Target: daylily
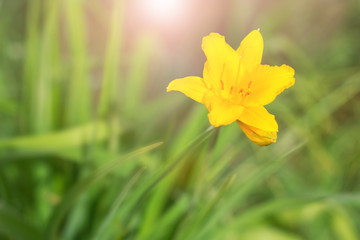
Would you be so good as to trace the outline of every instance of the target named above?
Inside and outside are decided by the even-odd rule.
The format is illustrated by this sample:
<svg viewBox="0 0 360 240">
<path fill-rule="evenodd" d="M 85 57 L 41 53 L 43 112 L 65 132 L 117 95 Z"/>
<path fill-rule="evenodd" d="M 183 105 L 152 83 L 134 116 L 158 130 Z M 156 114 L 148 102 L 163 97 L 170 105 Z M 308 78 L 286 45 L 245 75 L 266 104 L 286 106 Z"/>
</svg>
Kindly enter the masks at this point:
<svg viewBox="0 0 360 240">
<path fill-rule="evenodd" d="M 293 85 L 295 81 L 294 76 L 295 70 L 287 65 L 277 66 L 262 65 L 261 62 L 263 51 L 263 40 L 262 36 L 258 30 L 254 30 L 245 37 L 236 51 L 227 44 L 224 37 L 216 33 L 212 33 L 202 39 L 202 47 L 207 59 L 204 66 L 203 74 L 203 78 L 192 76 L 173 80 L 168 86 L 167 91 L 179 91 L 196 101 L 204 104 L 207 108 L 209 112 L 208 117 L 211 124 L 216 127 L 230 124 L 236 121 L 247 137 L 255 143 L 261 146 L 265 146 L 277 141 L 277 137 L 278 125 L 274 116 L 267 111 L 264 106 L 270 103 L 285 89 Z"/>
</svg>

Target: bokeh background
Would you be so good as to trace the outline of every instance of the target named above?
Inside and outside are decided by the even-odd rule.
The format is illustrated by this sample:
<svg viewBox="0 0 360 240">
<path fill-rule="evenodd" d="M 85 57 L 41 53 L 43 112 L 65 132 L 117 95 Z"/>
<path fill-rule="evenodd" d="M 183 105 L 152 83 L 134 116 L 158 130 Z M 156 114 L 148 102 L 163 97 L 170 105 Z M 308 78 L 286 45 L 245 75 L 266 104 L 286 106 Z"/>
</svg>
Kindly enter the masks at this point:
<svg viewBox="0 0 360 240">
<path fill-rule="evenodd" d="M 265 240 L 332 240 L 360 240 L 360 29 L 360 2 L 356 0 L 322 0 L 316 1 L 256 0 L 0 0 L 0 239 L 88 239 Z M 166 87 L 171 80 L 187 76 L 201 76 L 205 57 L 201 49 L 202 38 L 213 31 L 225 36 L 228 43 L 235 49 L 250 31 L 259 28 L 265 41 L 263 64 L 276 65 L 287 64 L 295 69 L 296 83 L 266 108 L 275 115 L 279 125 L 278 142 L 267 147 L 259 147 L 247 139 L 236 124 L 210 130 L 205 107 L 176 92 L 166 93 Z"/>
</svg>

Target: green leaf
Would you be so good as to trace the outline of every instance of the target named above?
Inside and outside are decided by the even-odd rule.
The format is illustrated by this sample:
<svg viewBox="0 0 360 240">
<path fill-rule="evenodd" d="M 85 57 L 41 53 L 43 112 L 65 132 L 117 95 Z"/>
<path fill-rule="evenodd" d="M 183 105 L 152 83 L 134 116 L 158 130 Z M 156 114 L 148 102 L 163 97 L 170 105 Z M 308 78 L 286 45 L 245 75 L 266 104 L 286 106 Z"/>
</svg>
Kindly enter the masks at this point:
<svg viewBox="0 0 360 240">
<path fill-rule="evenodd" d="M 0 140 L 0 149 L 7 150 L 11 154 L 18 152 L 23 152 L 27 154 L 39 152 L 42 153 L 54 153 L 52 152 L 61 153 L 65 149 L 80 147 L 91 143 L 94 141 L 98 142 L 107 139 L 112 134 L 119 135 L 123 129 L 117 124 L 112 124 L 113 128 L 111 130 L 107 122 L 103 121 L 98 121 L 96 122 L 92 122 L 81 126 L 52 133 L 40 135 L 19 137 L 10 139 Z M 6 159 L 6 157 L 2 157 L 2 159 Z"/>
</svg>

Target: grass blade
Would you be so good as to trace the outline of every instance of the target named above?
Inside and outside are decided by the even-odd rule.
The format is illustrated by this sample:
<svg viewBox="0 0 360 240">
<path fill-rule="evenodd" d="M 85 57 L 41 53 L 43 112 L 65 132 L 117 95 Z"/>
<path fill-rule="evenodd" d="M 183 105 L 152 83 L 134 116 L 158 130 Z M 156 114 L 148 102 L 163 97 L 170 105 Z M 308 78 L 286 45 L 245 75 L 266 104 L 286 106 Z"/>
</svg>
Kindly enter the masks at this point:
<svg viewBox="0 0 360 240">
<path fill-rule="evenodd" d="M 108 228 L 111 223 L 111 221 L 115 218 L 117 210 L 118 210 L 126 196 L 126 195 L 136 182 L 145 169 L 143 169 L 145 168 L 141 169 L 136 173 L 134 175 L 125 186 L 118 196 L 109 210 L 106 216 L 101 225 L 98 229 L 93 238 L 95 240 L 99 240 L 104 239 L 103 237 L 106 233 L 107 228 Z"/>
<path fill-rule="evenodd" d="M 89 65 L 88 61 L 87 50 L 86 29 L 84 20 L 83 1 L 77 0 L 68 0 L 64 2 L 66 12 L 66 16 L 69 40 L 71 61 L 71 73 L 67 84 L 68 96 L 65 111 L 65 126 L 71 126 L 83 123 L 89 120 L 90 116 L 90 107 L 91 103 L 90 92 L 90 76 L 88 72 Z"/>
<path fill-rule="evenodd" d="M 76 200 L 82 192 L 86 191 L 87 189 L 113 171 L 122 163 L 138 156 L 159 147 L 163 143 L 157 143 L 141 148 L 121 157 L 110 162 L 89 175 L 89 176 L 81 180 L 71 188 L 57 207 L 54 210 L 46 228 L 44 239 L 56 239 L 57 232 L 60 224 L 66 213 L 71 207 Z"/>
<path fill-rule="evenodd" d="M 25 136 L 16 138 L 0 140 L 0 149 L 6 149 L 10 151 L 37 152 L 56 152 L 63 149 L 67 148 L 76 147 L 80 147 L 89 144 L 94 140 L 99 141 L 105 140 L 111 134 L 118 136 L 122 132 L 122 128 L 117 125 L 115 129 L 110 130 L 107 123 L 103 121 L 97 121 L 99 122 L 94 122 L 70 129 L 65 130 L 52 133 L 35 136 Z"/>
<path fill-rule="evenodd" d="M 249 179 L 244 182 L 243 186 L 239 188 L 236 184 L 236 191 L 232 194 L 230 199 L 227 199 L 226 204 L 213 213 L 213 215 L 208 221 L 204 222 L 202 228 L 197 230 L 195 234 L 190 236 L 189 238 L 196 239 L 202 239 L 204 234 L 211 230 L 223 215 L 228 212 L 241 202 L 255 187 L 265 179 L 270 176 L 280 168 L 285 162 L 288 158 L 288 156 L 300 149 L 304 144 L 303 142 L 297 146 L 279 157 L 273 160 L 268 162 L 264 165 L 255 170 L 250 176 Z"/>
</svg>

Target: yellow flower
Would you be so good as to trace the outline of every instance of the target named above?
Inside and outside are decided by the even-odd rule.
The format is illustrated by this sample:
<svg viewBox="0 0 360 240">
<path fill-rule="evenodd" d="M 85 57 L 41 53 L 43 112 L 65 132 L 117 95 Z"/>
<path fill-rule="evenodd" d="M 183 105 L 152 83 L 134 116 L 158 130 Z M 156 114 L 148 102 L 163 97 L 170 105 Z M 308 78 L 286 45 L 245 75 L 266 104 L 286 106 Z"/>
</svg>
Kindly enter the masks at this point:
<svg viewBox="0 0 360 240">
<path fill-rule="evenodd" d="M 260 146 L 265 146 L 277 141 L 277 136 L 278 126 L 274 116 L 267 111 L 263 106 L 270 103 L 285 89 L 293 85 L 295 81 L 294 76 L 295 70 L 286 65 L 278 66 L 261 65 L 263 49 L 263 40 L 259 30 L 255 30 L 246 36 L 236 51 L 227 44 L 224 37 L 214 32 L 203 38 L 202 48 L 207 58 L 204 67 L 203 74 L 203 78 L 192 76 L 174 80 L 168 85 L 167 91 L 179 91 L 196 101 L 204 104 L 207 108 L 209 112 L 208 117 L 211 124 L 216 127 L 230 124 L 236 121 L 247 137 Z"/>
</svg>

